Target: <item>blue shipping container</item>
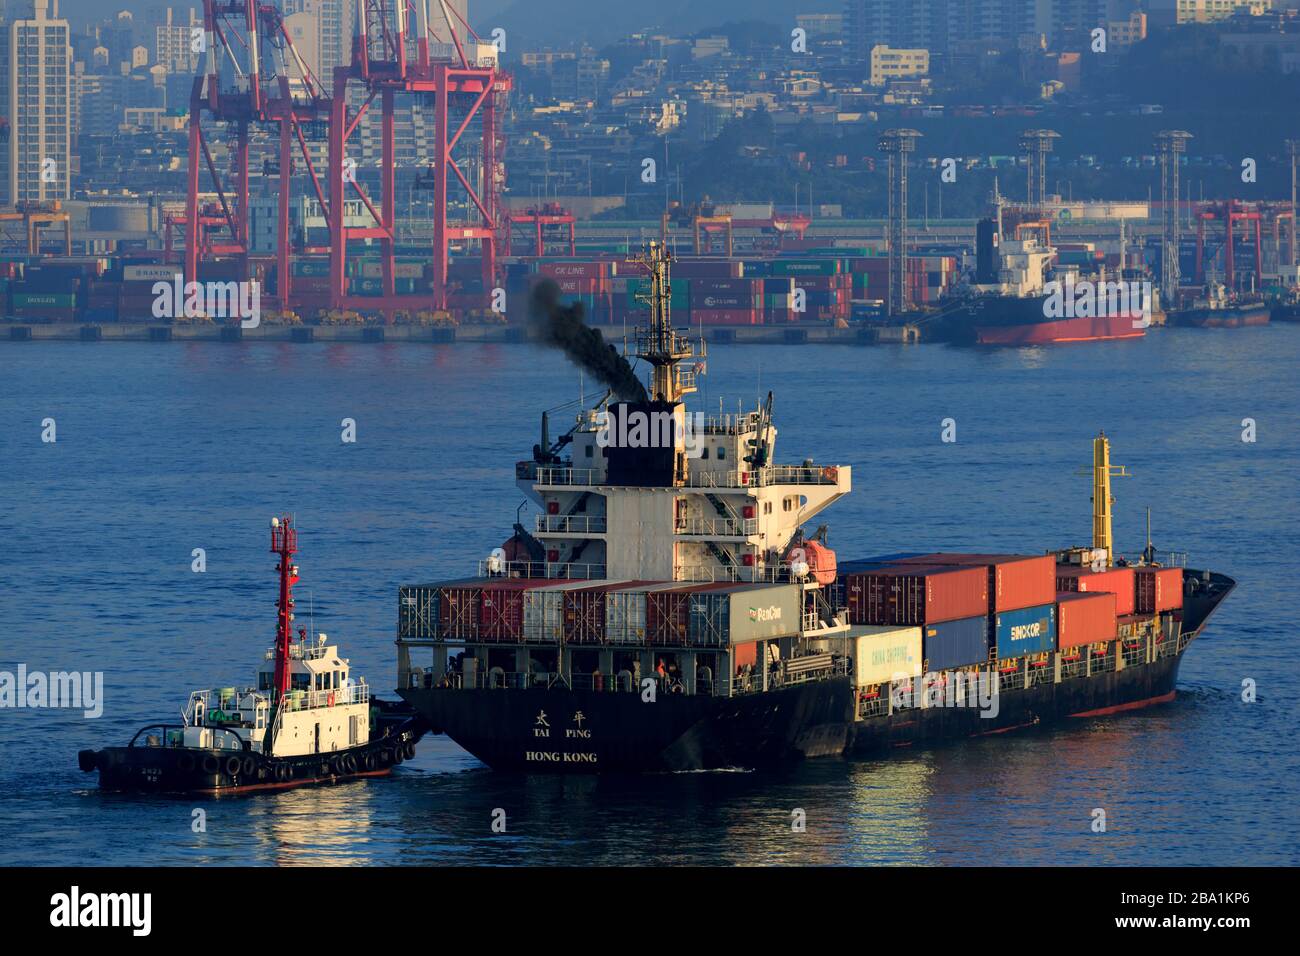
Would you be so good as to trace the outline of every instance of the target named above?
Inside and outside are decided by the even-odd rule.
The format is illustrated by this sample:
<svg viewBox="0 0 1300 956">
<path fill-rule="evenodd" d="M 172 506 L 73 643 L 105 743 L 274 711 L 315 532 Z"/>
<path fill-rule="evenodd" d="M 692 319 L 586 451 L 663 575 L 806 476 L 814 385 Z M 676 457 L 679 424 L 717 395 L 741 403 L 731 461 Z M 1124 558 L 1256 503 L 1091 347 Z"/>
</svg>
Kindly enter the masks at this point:
<svg viewBox="0 0 1300 956">
<path fill-rule="evenodd" d="M 998 659 L 1007 659 L 1054 650 L 1056 646 L 1057 630 L 1056 608 L 1053 603 L 1040 606 L 1002 612 L 996 616 L 994 631 Z"/>
<path fill-rule="evenodd" d="M 927 671 L 933 672 L 977 664 L 987 663 L 989 655 L 989 622 L 986 615 L 923 626 L 923 655 Z"/>
</svg>

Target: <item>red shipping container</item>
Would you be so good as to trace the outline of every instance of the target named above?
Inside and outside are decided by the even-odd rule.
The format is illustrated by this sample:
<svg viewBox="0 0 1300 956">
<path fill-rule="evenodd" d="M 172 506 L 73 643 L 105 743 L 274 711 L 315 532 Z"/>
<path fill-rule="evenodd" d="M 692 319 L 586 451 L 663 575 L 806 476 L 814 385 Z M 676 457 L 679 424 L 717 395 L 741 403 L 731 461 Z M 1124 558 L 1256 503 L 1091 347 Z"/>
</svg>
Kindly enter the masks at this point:
<svg viewBox="0 0 1300 956">
<path fill-rule="evenodd" d="M 578 279 L 591 280 L 609 277 L 615 274 L 613 260 L 580 262 L 573 261 L 555 262 L 539 262 L 537 271 L 539 275 L 557 279 Z"/>
<path fill-rule="evenodd" d="M 481 585 L 452 585 L 439 588 L 439 601 L 438 634 L 443 637 L 474 637 L 477 633 L 478 625 L 479 598 L 481 590 Z"/>
<path fill-rule="evenodd" d="M 606 624 L 606 596 L 609 591 L 635 590 L 656 583 L 649 581 L 619 581 L 587 588 L 567 591 L 562 595 L 564 640 L 577 643 L 604 643 Z"/>
<path fill-rule="evenodd" d="M 553 579 L 501 578 L 482 588 L 478 600 L 478 633 L 484 640 L 513 642 L 522 640 L 523 626 L 524 593 L 528 588 L 556 584 Z"/>
<path fill-rule="evenodd" d="M 1136 612 L 1146 614 L 1181 609 L 1183 602 L 1183 572 L 1181 568 L 1173 567 L 1134 567 L 1136 582 Z"/>
<path fill-rule="evenodd" d="M 1057 595 L 1057 605 L 1058 649 L 1063 650 L 1113 640 L 1117 633 L 1116 596 L 1109 592 L 1090 593 L 1064 593 Z"/>
<path fill-rule="evenodd" d="M 1033 556 L 1006 554 L 937 553 L 899 560 L 898 564 L 973 566 L 979 565 L 989 568 L 990 613 L 994 613 L 1044 605 L 1052 602 L 1057 592 L 1055 558 L 1050 555 Z"/>
<path fill-rule="evenodd" d="M 1116 615 L 1122 617 L 1133 614 L 1135 610 L 1136 586 L 1134 569 L 1130 567 L 1116 567 L 1095 573 L 1087 567 L 1058 566 L 1056 572 L 1058 592 L 1093 592 L 1104 591 L 1116 594 Z"/>
<path fill-rule="evenodd" d="M 734 586 L 734 582 L 717 582 L 708 584 L 685 584 L 680 588 L 651 591 L 646 593 L 646 629 L 647 643 L 657 645 L 683 645 L 687 643 L 689 620 L 689 603 L 690 595 L 698 592 Z"/>
<path fill-rule="evenodd" d="M 952 566 L 934 567 L 907 565 L 845 575 L 845 589 L 851 623 L 920 625 L 987 615 L 989 605 L 987 572 L 985 568 Z"/>
</svg>

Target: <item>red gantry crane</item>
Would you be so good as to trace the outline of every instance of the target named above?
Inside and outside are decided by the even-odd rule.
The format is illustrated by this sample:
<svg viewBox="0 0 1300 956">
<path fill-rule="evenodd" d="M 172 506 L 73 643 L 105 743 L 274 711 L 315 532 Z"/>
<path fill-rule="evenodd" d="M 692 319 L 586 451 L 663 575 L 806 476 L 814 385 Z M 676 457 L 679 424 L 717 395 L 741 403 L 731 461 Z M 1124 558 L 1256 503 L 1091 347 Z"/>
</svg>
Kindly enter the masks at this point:
<svg viewBox="0 0 1300 956">
<path fill-rule="evenodd" d="M 500 118 L 512 81 L 491 62 L 480 66 L 477 55 L 479 38 L 444 0 L 357 0 L 358 19 L 351 66 L 334 70 L 330 130 L 329 208 L 330 252 L 330 305 L 335 308 L 381 310 L 389 322 L 398 310 L 448 309 L 451 244 L 477 242 L 481 251 L 481 272 L 485 293 L 495 281 L 497 242 L 504 236 L 498 200 L 504 180 Z M 433 109 L 435 146 L 431 172 L 433 242 L 430 293 L 400 295 L 395 292 L 396 195 L 395 176 L 396 159 L 394 109 L 399 97 L 412 98 Z M 349 162 L 348 149 L 361 120 L 377 101 L 381 116 L 382 149 L 378 204 L 355 175 L 355 160 Z M 382 267 L 382 289 L 379 297 L 350 295 L 346 277 L 349 240 L 378 240 Z M 472 141 L 478 143 L 481 183 L 472 184 L 457 158 L 458 148 Z M 347 225 L 344 204 L 346 196 L 359 197 L 373 222 L 367 226 Z M 470 212 L 467 222 L 450 222 L 449 193 L 456 183 Z M 366 99 L 356 111 L 349 109 L 348 98 L 354 82 Z M 442 23 L 436 29 L 428 16 L 430 5 L 435 3 Z M 478 138 L 465 136 L 477 119 Z M 468 50 L 462 31 L 475 41 Z"/>
<path fill-rule="evenodd" d="M 1206 282 L 1206 222 L 1217 220 L 1223 223 L 1224 283 L 1228 289 L 1237 290 L 1237 273 L 1235 259 L 1235 245 L 1236 223 L 1241 222 L 1246 224 L 1246 238 L 1250 237 L 1253 223 L 1254 257 L 1254 290 L 1262 288 L 1261 211 L 1238 200 L 1228 200 L 1221 203 L 1204 204 L 1196 214 L 1197 226 L 1195 269 L 1195 280 L 1198 285 Z"/>
<path fill-rule="evenodd" d="M 227 258 L 239 260 L 241 278 L 248 279 L 248 258 L 251 252 L 249 143 L 251 130 L 259 124 L 278 132 L 280 181 L 276 249 L 278 302 L 284 307 L 291 292 L 289 280 L 289 214 L 294 146 L 298 147 L 318 198 L 324 203 L 324 192 L 310 157 L 304 127 L 320 124 L 330 115 L 323 87 L 294 47 L 279 7 L 256 0 L 204 0 L 206 72 L 194 79 L 190 105 L 184 275 L 187 282 L 197 279 L 199 261 Z M 210 213 L 200 210 L 200 161 L 206 166 L 225 229 L 210 229 Z M 229 179 L 218 167 L 213 150 L 223 132 L 231 138 L 226 143 L 230 158 Z"/>
<path fill-rule="evenodd" d="M 379 312 L 391 323 L 398 312 L 445 309 L 450 305 L 449 265 L 452 246 L 478 243 L 485 294 L 496 279 L 496 251 L 505 234 L 499 199 L 504 183 L 500 119 L 512 81 L 496 68 L 495 57 L 479 64 L 479 38 L 444 0 L 357 0 L 357 26 L 349 65 L 335 68 L 328 90 L 295 49 L 277 6 L 255 0 L 204 0 L 207 72 L 195 80 L 191 95 L 184 270 L 186 281 L 197 279 L 200 262 L 236 258 L 242 278 L 248 278 L 251 247 L 249 133 L 261 124 L 279 134 L 279 181 L 276 238 L 276 300 L 284 309 L 293 304 L 290 211 L 295 160 L 300 157 L 309 188 L 319 202 L 328 230 L 328 307 Z M 399 296 L 394 285 L 397 229 L 395 106 L 399 99 L 414 99 L 433 112 L 435 152 L 431 166 L 433 247 L 428 288 Z M 347 262 L 352 241 L 377 242 L 382 268 L 382 288 L 379 296 L 356 296 L 347 284 Z M 373 196 L 360 175 L 355 146 L 359 124 L 377 103 L 382 148 L 377 195 Z M 308 140 L 328 127 L 327 169 L 316 169 Z M 458 188 L 469 215 L 465 222 L 450 222 L 449 192 Z M 229 139 L 229 176 L 219 169 L 213 149 L 223 132 Z M 217 201 L 210 208 L 200 193 L 200 165 L 206 166 Z M 370 223 L 354 224 L 344 212 L 349 198 L 359 201 Z M 475 159 L 481 172 L 477 184 L 464 172 Z M 439 26 L 430 22 L 429 9 L 436 9 Z M 463 155 L 477 147 L 477 157 Z"/>
</svg>

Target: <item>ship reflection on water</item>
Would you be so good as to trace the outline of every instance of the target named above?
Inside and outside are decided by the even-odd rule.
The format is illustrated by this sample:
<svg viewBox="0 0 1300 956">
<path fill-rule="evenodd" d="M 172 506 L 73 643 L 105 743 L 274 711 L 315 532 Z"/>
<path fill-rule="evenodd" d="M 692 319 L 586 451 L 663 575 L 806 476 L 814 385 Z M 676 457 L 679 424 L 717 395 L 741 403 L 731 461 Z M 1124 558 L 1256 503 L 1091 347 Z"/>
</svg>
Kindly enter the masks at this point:
<svg viewBox="0 0 1300 956">
<path fill-rule="evenodd" d="M 359 780 L 339 785 L 299 788 L 248 802 L 248 838 L 254 842 L 253 858 L 258 862 L 284 866 L 330 866 L 362 864 L 373 861 L 375 854 L 375 806 L 381 796 L 377 789 L 388 781 Z M 224 803 L 217 802 L 208 807 L 209 834 L 220 831 L 220 815 Z"/>
</svg>

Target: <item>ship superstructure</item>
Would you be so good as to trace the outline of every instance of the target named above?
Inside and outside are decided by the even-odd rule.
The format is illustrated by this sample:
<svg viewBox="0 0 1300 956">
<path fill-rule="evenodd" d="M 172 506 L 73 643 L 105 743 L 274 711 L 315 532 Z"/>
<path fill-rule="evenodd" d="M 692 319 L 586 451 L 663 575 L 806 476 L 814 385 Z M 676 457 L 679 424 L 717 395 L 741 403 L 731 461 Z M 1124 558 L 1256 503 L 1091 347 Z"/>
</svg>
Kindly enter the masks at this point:
<svg viewBox="0 0 1300 956">
<path fill-rule="evenodd" d="M 771 582 L 781 577 L 783 558 L 798 529 L 852 488 L 850 467 L 776 463 L 771 395 L 763 407 L 733 414 L 690 412 L 684 398 L 695 390 L 697 354 L 693 342 L 668 325 L 669 260 L 654 243 L 649 256 L 640 260 L 650 274 L 651 323 L 637 330 L 634 355 L 652 368 L 647 401 L 606 401 L 582 412 L 564 444 L 566 456 L 562 458 L 539 446 L 533 460 L 516 465 L 518 486 L 541 510 L 531 534 L 544 545 L 546 560 L 515 569 L 532 576 L 687 581 Z"/>
<path fill-rule="evenodd" d="M 1233 585 L 1229 578 L 1155 563 L 1153 551 L 1135 568 L 1116 556 L 1110 538 L 1110 446 L 1103 435 L 1094 449 L 1094 547 L 1026 555 L 919 553 L 837 562 L 824 526 L 806 534 L 810 521 L 852 488 L 848 465 L 777 464 L 772 396 L 753 411 L 705 416 L 688 409 L 700 358 L 691 340 L 669 326 L 669 256 L 655 244 L 647 255 L 649 323 L 637 331 L 632 355 L 649 366 L 648 389 L 633 388 L 622 368 L 608 374 L 612 393 L 581 412 L 572 428 L 552 443 L 546 417 L 531 459 L 516 464 L 516 482 L 541 513 L 483 561 L 475 578 L 400 588 L 398 613 L 398 693 L 432 725 L 493 767 L 532 770 L 632 771 L 754 766 L 796 757 L 844 754 L 985 733 L 1168 700 L 1181 653 Z M 979 711 L 986 691 L 1001 703 Z"/>
</svg>

